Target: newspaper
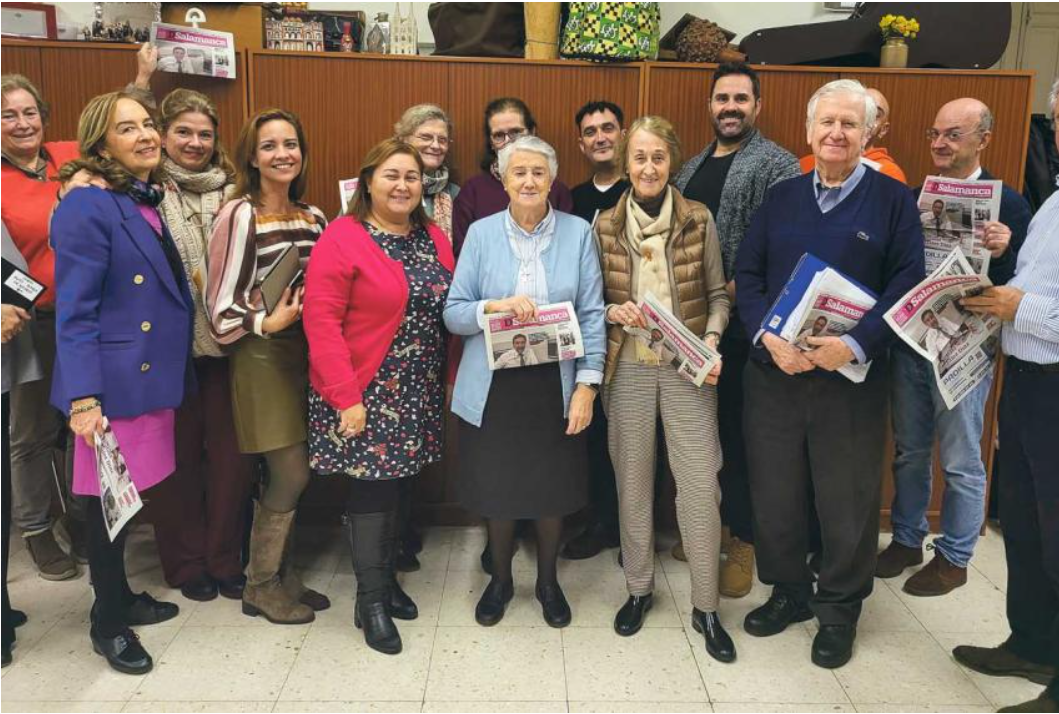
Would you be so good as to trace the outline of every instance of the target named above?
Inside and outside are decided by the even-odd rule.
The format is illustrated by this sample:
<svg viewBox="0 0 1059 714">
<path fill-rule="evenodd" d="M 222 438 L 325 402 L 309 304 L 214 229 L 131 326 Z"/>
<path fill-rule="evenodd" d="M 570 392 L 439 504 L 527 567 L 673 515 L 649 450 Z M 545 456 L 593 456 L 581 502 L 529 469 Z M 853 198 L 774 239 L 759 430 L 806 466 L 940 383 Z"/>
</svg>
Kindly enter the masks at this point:
<svg viewBox="0 0 1059 714">
<path fill-rule="evenodd" d="M 992 371 L 998 347 L 1001 322 L 996 316 L 975 314 L 959 305 L 959 299 L 979 293 L 991 283 L 987 277 L 976 273 L 968 260 L 957 248 L 927 278 L 899 300 L 884 317 L 899 336 L 919 354 L 931 362 L 940 392 L 948 408 L 952 409 Z"/>
<path fill-rule="evenodd" d="M 709 373 L 721 359 L 721 355 L 706 345 L 702 338 L 696 336 L 661 303 L 653 293 L 648 292 L 640 306 L 648 325 L 647 329 L 625 326 L 624 331 L 641 340 L 647 350 L 653 352 L 659 364 L 668 362 L 674 366 L 681 377 L 701 387 Z"/>
<path fill-rule="evenodd" d="M 488 363 L 491 370 L 529 366 L 575 359 L 584 356 L 584 344 L 576 313 L 571 302 L 538 306 L 538 318 L 531 321 L 520 321 L 511 313 L 488 314 L 485 336 Z"/>
<path fill-rule="evenodd" d="M 807 351 L 815 348 L 808 341 L 808 337 L 828 337 L 841 336 L 857 325 L 864 315 L 874 307 L 876 301 L 874 297 L 844 277 L 840 272 L 829 267 L 816 274 L 802 298 L 784 325 L 779 336 L 799 348 Z M 864 364 L 848 364 L 840 368 L 839 373 L 856 383 L 863 383 L 871 366 L 871 362 Z"/>
<path fill-rule="evenodd" d="M 990 254 L 985 245 L 985 224 L 998 219 L 1002 187 L 1002 181 L 957 180 L 936 176 L 927 176 L 920 194 L 918 204 L 924 234 L 926 270 L 929 275 L 945 262 L 952 250 L 960 248 L 974 272 L 986 276 L 989 268 Z"/>
<path fill-rule="evenodd" d="M 109 422 L 104 418 L 104 433 L 96 436 L 95 457 L 103 513 L 109 538 L 113 542 L 124 526 L 143 506 L 142 501 L 134 484 Z"/>
<path fill-rule="evenodd" d="M 236 79 L 236 57 L 233 33 L 221 32 L 156 22 L 151 25 L 151 41 L 158 49 L 158 71 L 231 79 Z"/>
<path fill-rule="evenodd" d="M 341 207 L 341 211 L 343 215 L 347 212 L 348 208 L 352 201 L 360 179 L 356 177 L 349 179 L 344 179 L 339 181 L 339 188 Z"/>
</svg>

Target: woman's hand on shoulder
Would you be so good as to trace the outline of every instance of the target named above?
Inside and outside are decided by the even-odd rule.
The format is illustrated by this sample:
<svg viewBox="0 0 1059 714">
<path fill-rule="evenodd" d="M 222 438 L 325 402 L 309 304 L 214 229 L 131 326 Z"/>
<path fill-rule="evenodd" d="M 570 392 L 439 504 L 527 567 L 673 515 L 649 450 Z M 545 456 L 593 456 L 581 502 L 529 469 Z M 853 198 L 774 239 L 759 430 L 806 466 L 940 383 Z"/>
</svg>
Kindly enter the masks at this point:
<svg viewBox="0 0 1059 714">
<path fill-rule="evenodd" d="M 103 189 L 109 189 L 110 185 L 105 181 L 103 177 L 86 169 L 82 168 L 61 185 L 58 196 L 61 201 L 72 189 L 92 186 Z"/>
</svg>

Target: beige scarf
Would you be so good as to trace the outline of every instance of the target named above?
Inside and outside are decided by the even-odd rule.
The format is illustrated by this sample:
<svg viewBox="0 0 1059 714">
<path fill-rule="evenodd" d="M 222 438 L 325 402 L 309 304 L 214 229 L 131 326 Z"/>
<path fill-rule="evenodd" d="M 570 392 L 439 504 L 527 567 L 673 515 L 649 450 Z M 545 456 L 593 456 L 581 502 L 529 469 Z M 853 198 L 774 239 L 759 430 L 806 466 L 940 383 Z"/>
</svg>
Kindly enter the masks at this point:
<svg viewBox="0 0 1059 714">
<path fill-rule="evenodd" d="M 669 269 L 666 249 L 672 228 L 673 212 L 672 188 L 668 188 L 658 218 L 651 217 L 637 204 L 630 190 L 627 200 L 627 217 L 625 233 L 634 252 L 641 257 L 635 273 L 637 278 L 635 299 L 642 300 L 648 292 L 653 293 L 663 305 L 672 311 L 672 300 Z M 637 362 L 650 364 L 659 364 L 659 358 L 644 339 L 638 337 L 635 342 Z"/>
</svg>

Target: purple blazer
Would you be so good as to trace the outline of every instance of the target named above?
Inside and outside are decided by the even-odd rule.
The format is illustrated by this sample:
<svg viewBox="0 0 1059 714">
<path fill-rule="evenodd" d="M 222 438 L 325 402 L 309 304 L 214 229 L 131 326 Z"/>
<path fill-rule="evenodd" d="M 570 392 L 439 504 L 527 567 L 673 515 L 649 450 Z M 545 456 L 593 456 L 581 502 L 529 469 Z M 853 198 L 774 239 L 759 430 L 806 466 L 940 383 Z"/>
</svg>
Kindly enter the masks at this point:
<svg viewBox="0 0 1059 714">
<path fill-rule="evenodd" d="M 130 196 L 92 187 L 73 190 L 61 201 L 52 218 L 51 237 L 56 257 L 56 354 L 51 403 L 66 414 L 75 399 L 94 395 L 101 400 L 104 417 L 130 418 L 161 409 L 178 407 L 183 400 L 190 370 L 193 306 L 186 278 L 176 279 L 155 233 Z"/>
</svg>

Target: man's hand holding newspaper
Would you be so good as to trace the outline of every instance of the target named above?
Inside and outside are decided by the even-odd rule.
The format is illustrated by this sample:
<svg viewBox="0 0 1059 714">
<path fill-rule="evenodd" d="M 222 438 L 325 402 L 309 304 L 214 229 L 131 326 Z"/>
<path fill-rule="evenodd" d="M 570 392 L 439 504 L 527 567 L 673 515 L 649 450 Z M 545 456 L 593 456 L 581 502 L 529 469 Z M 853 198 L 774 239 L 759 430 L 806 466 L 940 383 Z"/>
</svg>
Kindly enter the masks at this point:
<svg viewBox="0 0 1059 714">
<path fill-rule="evenodd" d="M 768 350 L 776 366 L 790 376 L 815 369 L 816 365 L 807 358 L 808 353 L 796 347 L 789 342 L 770 332 L 764 332 L 761 341 Z"/>
<path fill-rule="evenodd" d="M 811 336 L 807 338 L 807 343 L 814 348 L 805 353 L 807 359 L 817 367 L 826 371 L 836 371 L 849 364 L 855 359 L 855 355 L 848 345 L 839 337 L 829 336 Z"/>
</svg>

